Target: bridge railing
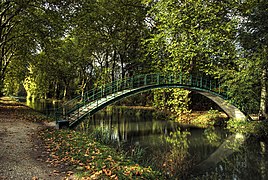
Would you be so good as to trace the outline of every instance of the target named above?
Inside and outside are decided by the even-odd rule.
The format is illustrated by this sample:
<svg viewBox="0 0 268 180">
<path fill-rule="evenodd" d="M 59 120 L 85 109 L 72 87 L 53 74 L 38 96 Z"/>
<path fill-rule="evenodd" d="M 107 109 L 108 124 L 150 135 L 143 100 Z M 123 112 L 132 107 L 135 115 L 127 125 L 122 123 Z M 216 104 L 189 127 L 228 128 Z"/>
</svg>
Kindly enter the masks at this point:
<svg viewBox="0 0 268 180">
<path fill-rule="evenodd" d="M 198 89 L 210 91 L 217 94 L 224 95 L 224 91 L 221 87 L 219 81 L 215 80 L 196 75 L 186 74 L 181 73 L 179 74 L 148 74 L 138 75 L 122 79 L 119 79 L 115 81 L 93 89 L 84 93 L 84 95 L 75 97 L 75 98 L 67 102 L 59 109 L 58 114 L 58 119 L 62 118 L 67 120 L 70 118 L 71 114 L 75 115 L 79 117 L 79 113 L 82 107 L 86 104 L 92 104 L 93 108 L 99 106 L 99 102 L 104 98 L 106 99 L 113 98 L 111 95 L 115 96 L 119 92 L 123 93 L 124 91 L 128 91 L 147 86 L 164 85 L 180 85 L 184 87 L 188 86 L 192 88 L 193 87 Z"/>
</svg>

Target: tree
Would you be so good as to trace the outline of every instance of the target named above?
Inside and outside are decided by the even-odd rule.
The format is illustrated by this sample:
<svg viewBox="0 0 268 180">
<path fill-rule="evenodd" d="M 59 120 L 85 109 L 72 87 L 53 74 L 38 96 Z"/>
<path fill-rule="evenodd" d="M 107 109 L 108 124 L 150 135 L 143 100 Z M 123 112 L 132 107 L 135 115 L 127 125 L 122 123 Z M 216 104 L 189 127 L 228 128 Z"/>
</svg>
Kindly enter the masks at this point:
<svg viewBox="0 0 268 180">
<path fill-rule="evenodd" d="M 95 57 L 94 62 L 94 72 L 97 74 L 101 74 L 107 79 L 100 83 L 102 84 L 106 81 L 110 81 L 120 77 L 123 78 L 128 74 L 133 74 L 133 68 L 142 56 L 141 45 L 141 39 L 144 33 L 144 19 L 146 14 L 146 10 L 139 0 L 133 0 L 123 1 L 119 0 L 113 1 L 102 0 L 100 1 L 96 1 L 90 2 L 81 0 L 79 8 L 75 10 L 73 21 L 74 30 L 73 33 L 80 43 L 88 47 L 92 53 L 93 57 Z"/>
<path fill-rule="evenodd" d="M 7 68 L 10 63 L 12 58 L 16 55 L 16 51 L 19 47 L 18 46 L 19 39 L 24 35 L 23 31 L 20 33 L 21 28 L 20 23 L 22 19 L 20 16 L 26 8 L 28 3 L 30 2 L 26 1 L 21 2 L 11 1 L 4 1 L 0 3 L 1 12 L 0 33 L 0 75 L 1 73 L 0 82 L 0 91 L 2 94 L 2 90 L 5 77 Z"/>
<path fill-rule="evenodd" d="M 14 22 L 13 34 L 22 33 L 21 39 L 15 38 L 21 47 L 13 49 L 17 56 L 9 59 L 10 63 L 13 61 L 11 68 L 7 68 L 10 72 L 2 74 L 15 75 L 24 75 L 27 81 L 24 84 L 30 93 L 37 97 L 46 97 L 50 96 L 67 98 L 77 94 L 83 94 L 86 90 L 95 86 L 103 84 L 120 77 L 124 78 L 128 74 L 133 74 L 142 56 L 141 45 L 141 39 L 144 34 L 144 21 L 146 10 L 139 0 L 132 0 L 124 1 L 118 0 L 110 2 L 106 0 L 94 1 L 66 1 L 36 0 L 23 3 L 23 10 L 16 16 L 19 26 Z M 23 67 L 19 73 L 14 73 L 15 62 Z M 5 1 L 6 4 L 13 3 L 11 7 L 14 5 L 20 5 L 20 1 Z M 6 83 L 6 89 L 12 89 L 7 87 L 12 83 Z M 6 82 L 10 81 L 13 77 L 8 77 Z M 9 11 L 13 13 L 14 9 L 10 7 Z M 10 45 L 16 42 L 9 40 Z M 23 46 L 26 41 L 28 46 Z M 49 82 L 44 83 L 45 79 Z"/>
<path fill-rule="evenodd" d="M 153 22 L 153 30 L 152 37 L 147 40 L 149 51 L 155 56 L 153 57 L 161 66 L 164 61 L 166 69 L 170 71 L 196 72 L 217 75 L 219 68 L 223 69 L 229 66 L 236 53 L 234 44 L 233 44 L 236 33 L 236 22 L 232 14 L 232 9 L 233 3 L 228 1 L 198 1 L 194 0 L 186 1 L 180 1 L 168 0 L 166 1 L 158 1 L 152 6 L 151 15 Z M 165 54 L 164 58 L 169 57 L 171 60 L 171 63 L 169 59 L 165 60 L 158 53 Z"/>
<path fill-rule="evenodd" d="M 268 112 L 267 114 L 268 104 L 267 84 L 268 85 L 267 79 L 268 57 L 267 51 L 268 45 L 268 2 L 264 0 L 256 1 L 250 0 L 246 0 L 242 5 L 240 10 L 243 22 L 242 20 L 240 31 L 240 43 L 243 48 L 244 52 L 244 56 L 249 59 L 251 66 L 251 71 L 256 71 L 255 76 L 256 79 L 260 85 L 260 89 L 258 90 L 260 93 L 259 100 L 260 98 L 259 111 L 259 116 L 268 118 Z"/>
<path fill-rule="evenodd" d="M 236 57 L 236 49 L 234 43 L 236 32 L 237 21 L 233 14 L 233 7 L 235 2 L 231 1 L 226 1 L 192 0 L 186 1 L 164 0 L 157 1 L 147 1 L 147 5 L 152 7 L 148 19 L 150 23 L 148 27 L 151 29 L 151 37 L 145 40 L 145 44 L 148 49 L 149 58 L 153 58 L 155 71 L 168 73 L 173 72 L 179 72 L 195 74 L 205 74 L 215 78 L 219 78 L 221 71 L 232 67 L 233 62 Z M 185 98 L 184 102 L 188 103 L 188 97 L 183 95 L 188 93 L 181 90 L 172 90 L 176 94 L 181 94 L 181 98 L 177 99 Z M 174 103 L 171 104 L 179 104 L 182 102 Z"/>
<path fill-rule="evenodd" d="M 66 3 L 61 1 L 55 2 L 44 1 L 38 0 L 33 1 L 27 0 L 23 1 L 19 0 L 3 0 L 0 5 L 1 10 L 0 35 L 0 75 L 1 73 L 0 82 L 0 90 L 2 93 L 4 81 L 6 77 L 7 71 L 10 64 L 13 60 L 23 64 L 30 59 L 30 56 L 34 55 L 44 47 L 50 38 L 55 38 L 63 35 L 64 31 L 64 21 L 61 15 L 61 5 Z"/>
</svg>

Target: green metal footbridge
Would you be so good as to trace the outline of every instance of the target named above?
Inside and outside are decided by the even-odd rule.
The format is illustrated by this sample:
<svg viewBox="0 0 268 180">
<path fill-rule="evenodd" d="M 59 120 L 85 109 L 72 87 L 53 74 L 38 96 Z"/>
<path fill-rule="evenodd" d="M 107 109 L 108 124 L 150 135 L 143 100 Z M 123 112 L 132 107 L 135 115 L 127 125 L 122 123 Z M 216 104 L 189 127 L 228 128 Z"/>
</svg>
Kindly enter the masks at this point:
<svg viewBox="0 0 268 180">
<path fill-rule="evenodd" d="M 74 128 L 88 116 L 90 116 L 107 106 L 117 101 L 129 96 L 145 91 L 158 88 L 181 88 L 186 89 L 197 92 L 211 99 L 221 107 L 226 113 L 228 115 L 234 118 L 246 119 L 246 116 L 239 109 L 225 101 L 226 97 L 226 92 L 221 86 L 219 81 L 208 77 L 204 77 L 195 75 L 179 73 L 177 74 L 148 74 L 138 75 L 131 77 L 123 79 L 119 79 L 108 84 L 105 84 L 100 87 L 95 88 L 87 92 L 82 96 L 79 96 L 67 102 L 57 111 L 56 116 L 56 123 L 60 126 L 64 125 L 70 128 Z"/>
</svg>

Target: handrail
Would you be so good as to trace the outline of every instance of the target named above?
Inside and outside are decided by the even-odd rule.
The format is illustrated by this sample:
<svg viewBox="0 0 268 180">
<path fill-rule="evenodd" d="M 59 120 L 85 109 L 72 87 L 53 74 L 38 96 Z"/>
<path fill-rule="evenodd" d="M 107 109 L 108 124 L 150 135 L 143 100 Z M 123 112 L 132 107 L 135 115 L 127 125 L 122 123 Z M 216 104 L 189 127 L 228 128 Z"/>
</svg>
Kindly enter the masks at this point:
<svg viewBox="0 0 268 180">
<path fill-rule="evenodd" d="M 224 98 L 226 98 L 226 92 L 221 86 L 217 79 L 212 79 L 205 77 L 183 73 L 177 74 L 143 74 L 116 80 L 107 84 L 97 87 L 85 92 L 83 96 L 80 95 L 65 103 L 59 109 L 56 115 L 56 120 L 64 119 L 67 120 L 74 119 L 72 118 L 78 119 L 85 115 L 85 113 L 81 113 L 82 108 L 87 106 L 93 109 L 99 107 L 103 101 L 107 101 L 113 98 L 119 93 L 123 93 L 125 91 L 131 91 L 139 88 L 160 85 L 181 85 L 185 87 L 190 87 L 208 91 Z"/>
</svg>

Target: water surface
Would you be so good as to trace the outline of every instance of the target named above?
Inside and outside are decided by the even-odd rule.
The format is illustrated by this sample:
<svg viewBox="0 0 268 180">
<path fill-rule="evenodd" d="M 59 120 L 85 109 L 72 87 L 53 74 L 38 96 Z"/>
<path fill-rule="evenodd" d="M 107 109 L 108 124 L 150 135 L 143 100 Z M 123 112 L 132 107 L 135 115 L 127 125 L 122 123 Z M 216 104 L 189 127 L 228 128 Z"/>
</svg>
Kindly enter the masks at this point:
<svg viewBox="0 0 268 180">
<path fill-rule="evenodd" d="M 191 162 L 193 165 L 197 165 L 211 156 L 231 134 L 222 128 L 213 128 L 203 129 L 191 127 L 170 121 L 167 117 L 161 115 L 153 110 L 147 110 L 123 108 L 107 108 L 106 110 L 102 110 L 93 116 L 86 119 L 83 123 L 79 125 L 78 130 L 88 133 L 91 133 L 97 131 L 99 135 L 103 136 L 102 139 L 109 143 L 113 142 L 113 146 L 123 148 L 129 152 L 137 147 L 142 149 L 142 153 L 144 162 L 155 163 L 156 158 L 162 158 L 166 155 L 171 152 L 170 146 L 167 146 L 167 137 L 171 137 L 170 133 L 180 132 L 180 134 L 187 133 L 185 137 L 179 137 L 175 143 L 179 147 L 183 146 L 183 142 L 187 142 L 188 147 L 186 149 Z M 187 179 L 227 179 L 242 180 L 247 179 L 259 179 L 264 180 L 268 179 L 268 144 L 266 140 L 260 140 L 253 137 L 250 137 L 229 156 L 214 167 L 210 168 L 205 173 L 196 175 L 187 175 Z M 35 101 L 26 103 L 29 106 L 37 110 L 46 114 L 49 110 L 57 108 L 57 105 L 46 102 Z M 181 141 L 182 145 L 179 144 Z"/>
</svg>

